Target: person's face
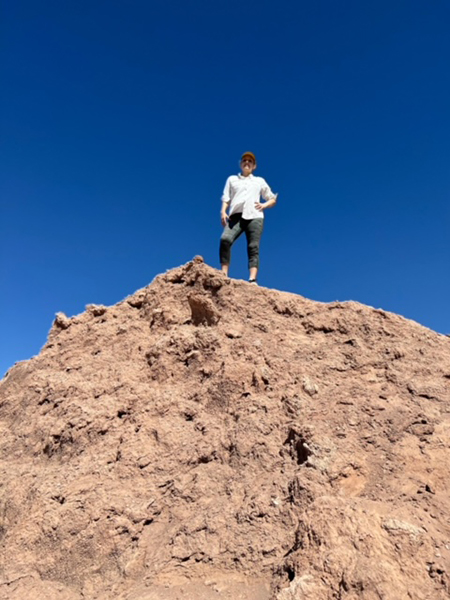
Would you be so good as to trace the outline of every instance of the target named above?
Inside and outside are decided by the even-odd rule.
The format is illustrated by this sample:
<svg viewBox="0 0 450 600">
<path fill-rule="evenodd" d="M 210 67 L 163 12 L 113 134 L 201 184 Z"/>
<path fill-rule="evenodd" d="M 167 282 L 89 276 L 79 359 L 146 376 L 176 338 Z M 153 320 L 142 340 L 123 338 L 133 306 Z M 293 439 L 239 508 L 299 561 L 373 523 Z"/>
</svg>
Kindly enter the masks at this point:
<svg viewBox="0 0 450 600">
<path fill-rule="evenodd" d="M 246 176 L 251 174 L 254 170 L 256 166 L 253 160 L 249 157 L 244 157 L 243 159 L 242 157 L 240 164 L 242 172 Z"/>
</svg>

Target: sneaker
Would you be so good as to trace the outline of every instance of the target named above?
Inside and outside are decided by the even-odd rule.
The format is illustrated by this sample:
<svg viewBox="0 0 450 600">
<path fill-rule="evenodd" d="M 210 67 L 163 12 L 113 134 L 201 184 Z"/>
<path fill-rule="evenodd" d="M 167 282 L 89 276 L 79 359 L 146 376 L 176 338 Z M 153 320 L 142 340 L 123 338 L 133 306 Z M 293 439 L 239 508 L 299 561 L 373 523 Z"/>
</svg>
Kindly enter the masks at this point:
<svg viewBox="0 0 450 600">
<path fill-rule="evenodd" d="M 258 285 L 257 282 L 257 280 L 255 279 L 249 279 L 248 282 L 252 284 Z"/>
</svg>

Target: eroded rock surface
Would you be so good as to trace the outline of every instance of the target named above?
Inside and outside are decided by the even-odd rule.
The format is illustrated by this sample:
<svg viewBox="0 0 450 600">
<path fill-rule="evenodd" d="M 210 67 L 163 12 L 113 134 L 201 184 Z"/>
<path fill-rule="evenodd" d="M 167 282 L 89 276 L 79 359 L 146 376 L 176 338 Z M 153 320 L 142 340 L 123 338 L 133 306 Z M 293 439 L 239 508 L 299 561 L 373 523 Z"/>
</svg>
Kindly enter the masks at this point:
<svg viewBox="0 0 450 600">
<path fill-rule="evenodd" d="M 450 339 L 396 315 L 353 302 L 322 304 L 298 296 L 227 279 L 198 259 L 156 278 L 151 285 L 112 307 L 89 305 L 85 313 L 69 319 L 60 313 L 39 356 L 12 368 L 0 385 L 0 600 L 110 600 L 333 600 L 442 600 L 450 597 Z"/>
</svg>

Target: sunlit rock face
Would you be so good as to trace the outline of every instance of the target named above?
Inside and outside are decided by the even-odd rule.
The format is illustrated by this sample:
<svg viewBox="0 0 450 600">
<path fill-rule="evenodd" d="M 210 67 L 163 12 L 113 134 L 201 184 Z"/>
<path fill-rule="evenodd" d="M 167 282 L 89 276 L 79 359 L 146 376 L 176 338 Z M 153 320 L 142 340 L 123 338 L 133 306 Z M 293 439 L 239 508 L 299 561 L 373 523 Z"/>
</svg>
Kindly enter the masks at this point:
<svg viewBox="0 0 450 600">
<path fill-rule="evenodd" d="M 448 599 L 450 591 L 450 340 L 402 317 L 353 302 L 325 304 L 228 278 L 198 258 L 158 277 L 148 286 L 113 307 L 89 305 L 83 314 L 70 318 L 59 312 L 40 355 L 11 369 L 0 384 L 0 600 L 108 600 L 265 600 Z"/>
</svg>

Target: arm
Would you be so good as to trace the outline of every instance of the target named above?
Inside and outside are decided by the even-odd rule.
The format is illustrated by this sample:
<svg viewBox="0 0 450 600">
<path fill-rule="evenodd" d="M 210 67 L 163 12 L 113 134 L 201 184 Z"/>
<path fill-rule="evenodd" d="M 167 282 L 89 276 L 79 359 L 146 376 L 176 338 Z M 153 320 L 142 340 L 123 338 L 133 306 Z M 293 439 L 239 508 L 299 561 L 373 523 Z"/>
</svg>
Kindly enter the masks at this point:
<svg viewBox="0 0 450 600">
<path fill-rule="evenodd" d="M 262 181 L 262 185 L 261 189 L 260 194 L 265 201 L 264 203 L 259 202 L 259 201 L 255 203 L 255 208 L 260 211 L 262 211 L 272 207 L 276 204 L 277 200 L 278 194 L 274 194 L 267 183 L 263 178 Z"/>
<path fill-rule="evenodd" d="M 255 208 L 260 211 L 262 211 L 272 207 L 276 205 L 277 201 L 278 194 L 273 194 L 271 198 L 263 203 L 257 202 L 255 204 Z"/>
<path fill-rule="evenodd" d="M 226 182 L 222 196 L 221 216 L 221 220 L 222 226 L 226 226 L 228 219 L 227 210 L 230 204 L 231 198 L 230 194 L 231 190 L 230 177 L 229 177 Z"/>
<path fill-rule="evenodd" d="M 222 226 L 224 226 L 225 227 L 228 221 L 228 219 L 227 210 L 229 205 L 229 201 L 226 201 L 222 200 L 221 215 L 221 220 Z"/>
</svg>

